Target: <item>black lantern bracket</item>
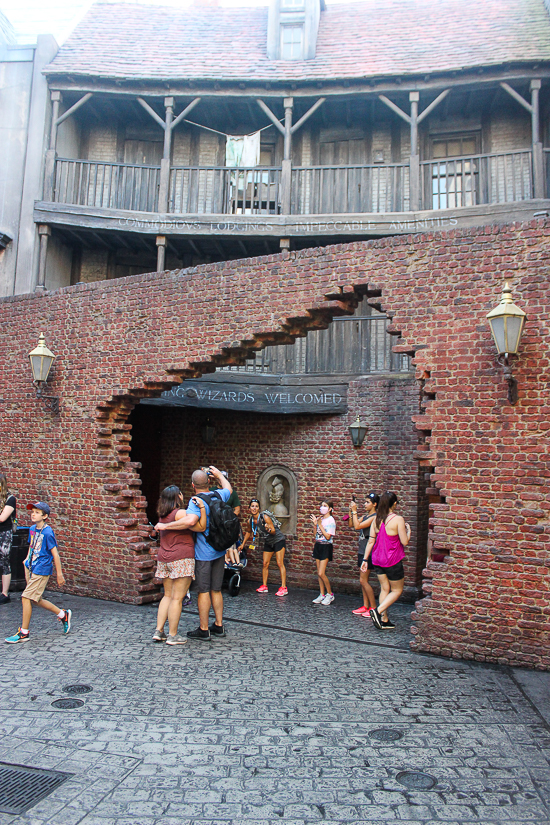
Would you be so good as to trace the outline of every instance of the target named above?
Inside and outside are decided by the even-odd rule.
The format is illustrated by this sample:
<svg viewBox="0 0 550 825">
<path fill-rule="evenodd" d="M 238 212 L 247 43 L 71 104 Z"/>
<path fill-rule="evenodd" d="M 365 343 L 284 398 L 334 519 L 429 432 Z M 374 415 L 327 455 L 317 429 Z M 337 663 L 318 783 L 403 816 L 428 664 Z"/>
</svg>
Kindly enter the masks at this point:
<svg viewBox="0 0 550 825">
<path fill-rule="evenodd" d="M 519 398 L 518 391 L 518 383 L 512 372 L 512 365 L 510 359 L 510 355 L 507 353 L 497 355 L 497 359 L 503 370 L 504 378 L 508 385 L 508 400 L 511 405 L 517 404 Z"/>
<path fill-rule="evenodd" d="M 35 387 L 36 397 L 43 402 L 47 410 L 51 411 L 55 415 L 59 415 L 59 404 L 60 400 L 59 397 L 51 396 L 46 393 L 46 389 L 47 385 L 46 382 L 34 381 L 33 384 Z"/>
</svg>

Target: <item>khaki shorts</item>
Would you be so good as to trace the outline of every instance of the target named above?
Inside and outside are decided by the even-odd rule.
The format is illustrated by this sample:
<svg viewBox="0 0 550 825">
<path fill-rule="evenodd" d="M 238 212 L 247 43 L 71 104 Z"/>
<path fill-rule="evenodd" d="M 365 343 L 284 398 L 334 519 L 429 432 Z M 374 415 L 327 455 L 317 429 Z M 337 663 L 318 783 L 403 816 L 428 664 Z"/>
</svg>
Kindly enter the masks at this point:
<svg viewBox="0 0 550 825">
<path fill-rule="evenodd" d="M 26 598 L 37 603 L 41 600 L 43 593 L 46 588 L 50 576 L 42 576 L 34 574 L 31 574 L 29 579 L 28 569 L 25 570 L 27 581 L 27 585 L 22 594 L 22 598 Z"/>
</svg>

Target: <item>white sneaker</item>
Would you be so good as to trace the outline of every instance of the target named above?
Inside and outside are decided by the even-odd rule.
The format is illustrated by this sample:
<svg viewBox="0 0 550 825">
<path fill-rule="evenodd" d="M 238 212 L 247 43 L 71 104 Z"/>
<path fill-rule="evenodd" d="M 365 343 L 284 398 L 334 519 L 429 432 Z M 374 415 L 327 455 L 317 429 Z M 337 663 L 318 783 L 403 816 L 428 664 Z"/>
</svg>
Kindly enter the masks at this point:
<svg viewBox="0 0 550 825">
<path fill-rule="evenodd" d="M 325 605 L 330 605 L 334 600 L 334 596 L 333 594 L 329 594 L 327 593 L 321 601 L 320 604 Z"/>
<path fill-rule="evenodd" d="M 326 595 L 320 594 L 319 595 L 317 598 L 313 599 L 313 603 L 316 604 L 321 604 L 323 601 Z"/>
</svg>

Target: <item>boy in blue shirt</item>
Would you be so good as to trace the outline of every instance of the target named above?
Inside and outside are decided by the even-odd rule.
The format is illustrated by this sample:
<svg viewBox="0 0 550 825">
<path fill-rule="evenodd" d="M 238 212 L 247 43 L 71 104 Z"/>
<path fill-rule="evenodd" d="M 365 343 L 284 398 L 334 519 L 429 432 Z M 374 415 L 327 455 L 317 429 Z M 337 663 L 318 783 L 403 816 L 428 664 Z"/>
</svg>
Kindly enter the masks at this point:
<svg viewBox="0 0 550 825">
<path fill-rule="evenodd" d="M 30 639 L 29 626 L 32 613 L 33 603 L 38 605 L 57 615 L 58 620 L 62 622 L 64 635 L 70 631 L 72 611 L 68 609 L 61 609 L 41 597 L 55 566 L 57 581 L 60 586 L 65 583 L 55 537 L 53 530 L 47 523 L 50 513 L 50 506 L 44 502 L 38 502 L 27 507 L 31 510 L 30 546 L 28 555 L 25 561 L 25 574 L 27 582 L 26 588 L 22 594 L 22 601 L 23 613 L 22 624 L 16 634 L 5 639 L 7 643 L 13 644 Z"/>
</svg>

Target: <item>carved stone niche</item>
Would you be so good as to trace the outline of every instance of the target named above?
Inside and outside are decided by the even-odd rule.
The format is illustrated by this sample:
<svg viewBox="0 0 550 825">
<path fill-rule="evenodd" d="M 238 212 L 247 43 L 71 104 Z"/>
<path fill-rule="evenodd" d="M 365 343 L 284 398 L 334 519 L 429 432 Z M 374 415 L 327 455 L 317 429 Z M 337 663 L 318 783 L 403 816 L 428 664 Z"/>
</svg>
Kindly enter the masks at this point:
<svg viewBox="0 0 550 825">
<path fill-rule="evenodd" d="M 296 477 L 290 469 L 282 465 L 272 465 L 263 471 L 259 477 L 257 487 L 257 496 L 260 501 L 261 510 L 270 510 L 281 523 L 281 529 L 285 534 L 292 535 L 296 534 L 297 510 L 297 482 Z"/>
</svg>

